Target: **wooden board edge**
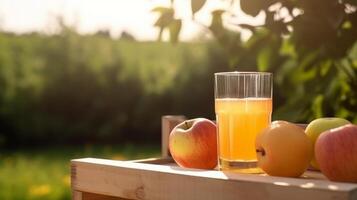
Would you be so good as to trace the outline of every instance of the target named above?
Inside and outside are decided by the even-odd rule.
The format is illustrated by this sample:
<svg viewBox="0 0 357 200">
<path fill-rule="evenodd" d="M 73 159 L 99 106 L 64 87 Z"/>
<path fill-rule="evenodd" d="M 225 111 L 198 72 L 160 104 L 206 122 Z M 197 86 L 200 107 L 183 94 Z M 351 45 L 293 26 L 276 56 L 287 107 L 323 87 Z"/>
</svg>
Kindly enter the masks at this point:
<svg viewBox="0 0 357 200">
<path fill-rule="evenodd" d="M 281 177 L 267 176 L 262 175 L 260 176 L 248 174 L 243 174 L 231 172 L 225 172 L 210 170 L 188 169 L 184 169 L 180 167 L 176 166 L 171 166 L 154 164 L 150 163 L 139 163 L 123 161 L 117 161 L 101 159 L 89 158 L 83 159 L 77 159 L 71 161 L 71 177 L 75 179 L 76 171 L 78 167 L 85 167 L 89 166 L 98 167 L 104 167 L 124 169 L 131 169 L 139 171 L 148 171 L 153 172 L 166 173 L 176 175 L 192 176 L 197 177 L 219 179 L 229 181 L 241 181 L 259 183 L 272 184 L 284 186 L 288 185 L 292 187 L 312 188 L 316 189 L 329 190 L 335 190 L 336 188 L 340 191 L 351 191 L 357 188 L 357 184 L 336 182 L 332 182 L 325 180 L 314 179 L 294 178 Z M 75 184 L 75 180 L 72 182 Z"/>
<path fill-rule="evenodd" d="M 157 199 L 166 199 L 167 192 L 171 191 L 172 195 L 167 199 L 179 199 L 179 197 L 187 197 L 186 194 L 179 194 L 186 192 L 194 194 L 200 197 L 210 197 L 215 192 L 226 193 L 222 196 L 228 199 L 235 199 L 233 195 L 237 195 L 241 197 L 246 195 L 241 190 L 245 189 L 251 192 L 264 192 L 271 195 L 265 199 L 271 199 L 278 197 L 280 192 L 286 195 L 297 195 L 302 198 L 306 194 L 309 200 L 316 195 L 317 199 L 331 198 L 344 199 L 353 199 L 356 195 L 357 184 L 353 190 L 341 190 L 335 191 L 341 184 L 335 183 L 336 188 L 327 189 L 303 187 L 294 185 L 288 186 L 279 178 L 275 183 L 257 182 L 242 179 L 236 180 L 226 180 L 218 178 L 207 179 L 201 176 L 191 176 L 185 173 L 166 173 L 161 171 L 139 170 L 135 169 L 135 166 L 153 167 L 158 165 L 135 163 L 126 163 L 131 165 L 131 167 L 126 167 L 124 162 L 117 162 L 121 165 L 114 166 L 89 163 L 90 162 L 82 162 L 77 160 L 72 163 L 75 169 L 79 179 L 78 182 L 72 185 L 75 190 L 97 193 L 110 196 L 115 196 L 123 198 L 138 198 L 143 195 L 148 195 L 148 197 L 160 197 Z M 195 193 L 194 188 L 200 188 L 202 187 L 207 189 L 202 191 L 208 195 Z M 247 198 L 255 197 L 255 194 L 247 194 Z M 165 196 L 156 196 L 159 191 Z M 173 196 L 175 193 L 177 188 L 178 198 Z M 264 196 L 258 195 L 259 199 L 264 199 Z M 295 196 L 291 199 L 297 199 Z"/>
</svg>

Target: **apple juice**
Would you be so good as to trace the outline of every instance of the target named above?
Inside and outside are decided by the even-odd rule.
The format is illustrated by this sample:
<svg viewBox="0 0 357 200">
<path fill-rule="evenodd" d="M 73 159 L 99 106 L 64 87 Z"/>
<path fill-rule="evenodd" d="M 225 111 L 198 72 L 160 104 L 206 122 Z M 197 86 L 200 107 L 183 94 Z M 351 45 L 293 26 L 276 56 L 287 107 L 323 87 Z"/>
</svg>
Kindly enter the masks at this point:
<svg viewBox="0 0 357 200">
<path fill-rule="evenodd" d="M 272 98 L 219 98 L 215 100 L 215 108 L 218 131 L 218 153 L 220 164 L 220 168 L 228 171 L 232 163 L 229 162 L 252 163 L 256 164 L 256 156 L 255 145 L 256 135 L 270 124 L 272 111 Z"/>
</svg>

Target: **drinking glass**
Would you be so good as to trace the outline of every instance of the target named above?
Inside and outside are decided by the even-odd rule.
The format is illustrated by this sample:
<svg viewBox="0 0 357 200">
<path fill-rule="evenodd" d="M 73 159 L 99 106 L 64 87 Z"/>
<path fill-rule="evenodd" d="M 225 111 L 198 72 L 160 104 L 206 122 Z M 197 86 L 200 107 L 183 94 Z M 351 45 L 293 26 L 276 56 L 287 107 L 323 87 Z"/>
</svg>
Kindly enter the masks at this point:
<svg viewBox="0 0 357 200">
<path fill-rule="evenodd" d="M 260 173 L 261 171 L 257 166 L 257 160 L 255 146 L 255 141 L 257 134 L 269 125 L 271 121 L 272 109 L 272 73 L 262 72 L 221 72 L 215 74 L 215 109 L 218 132 L 218 145 L 219 167 L 222 170 L 228 170 L 246 173 Z"/>
</svg>

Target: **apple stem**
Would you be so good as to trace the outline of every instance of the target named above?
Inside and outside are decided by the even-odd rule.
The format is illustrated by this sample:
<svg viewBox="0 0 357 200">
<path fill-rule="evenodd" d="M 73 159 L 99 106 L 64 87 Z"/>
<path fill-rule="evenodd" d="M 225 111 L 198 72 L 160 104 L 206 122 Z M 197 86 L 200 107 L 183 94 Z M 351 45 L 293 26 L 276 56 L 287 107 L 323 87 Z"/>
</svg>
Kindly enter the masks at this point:
<svg viewBox="0 0 357 200">
<path fill-rule="evenodd" d="M 185 123 L 186 129 L 189 129 L 189 126 L 186 120 Z"/>
<path fill-rule="evenodd" d="M 261 153 L 262 156 L 265 156 L 265 153 L 264 149 L 256 149 L 257 154 L 258 153 Z"/>
</svg>

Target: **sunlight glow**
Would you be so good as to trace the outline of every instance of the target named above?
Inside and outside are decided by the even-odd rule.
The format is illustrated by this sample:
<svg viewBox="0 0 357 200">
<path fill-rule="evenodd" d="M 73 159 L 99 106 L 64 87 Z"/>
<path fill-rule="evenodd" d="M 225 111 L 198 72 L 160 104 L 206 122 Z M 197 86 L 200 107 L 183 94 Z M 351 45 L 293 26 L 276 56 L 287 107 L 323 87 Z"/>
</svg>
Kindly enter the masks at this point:
<svg viewBox="0 0 357 200">
<path fill-rule="evenodd" d="M 338 190 L 338 186 L 334 185 L 328 185 L 328 188 L 331 190 Z"/>
<path fill-rule="evenodd" d="M 153 25 L 158 16 L 157 14 L 151 12 L 151 9 L 156 6 L 170 6 L 170 0 L 132 0 L 128 1 L 120 0 L 46 0 L 0 0 L 0 28 L 7 31 L 12 31 L 20 33 L 35 31 L 50 32 L 54 21 L 57 16 L 62 16 L 67 24 L 75 26 L 80 33 L 92 33 L 101 30 L 109 30 L 113 37 L 117 37 L 125 30 L 132 34 L 139 40 L 155 40 L 158 34 L 158 30 Z M 175 1 L 176 17 L 183 18 L 183 28 L 181 34 L 181 39 L 188 40 L 198 37 L 206 32 L 202 26 L 192 21 L 192 17 L 190 5 L 190 0 Z M 215 0 L 208 0 L 205 6 L 197 13 L 195 17 L 198 22 L 207 26 L 210 24 L 211 18 L 210 14 L 214 9 L 221 8 L 229 8 L 229 1 Z M 237 15 L 233 17 L 227 14 L 226 26 L 232 29 L 237 29 L 237 27 L 231 25 L 237 23 L 246 23 L 257 24 L 261 23 L 264 16 L 259 15 L 256 19 L 243 14 L 240 9 L 238 4 L 230 8 L 232 13 Z"/>
<path fill-rule="evenodd" d="M 274 185 L 285 186 L 289 186 L 290 184 L 286 182 L 274 182 Z"/>
<path fill-rule="evenodd" d="M 309 182 L 307 183 L 301 184 L 301 187 L 304 188 L 312 188 L 316 185 L 313 183 Z"/>
</svg>

